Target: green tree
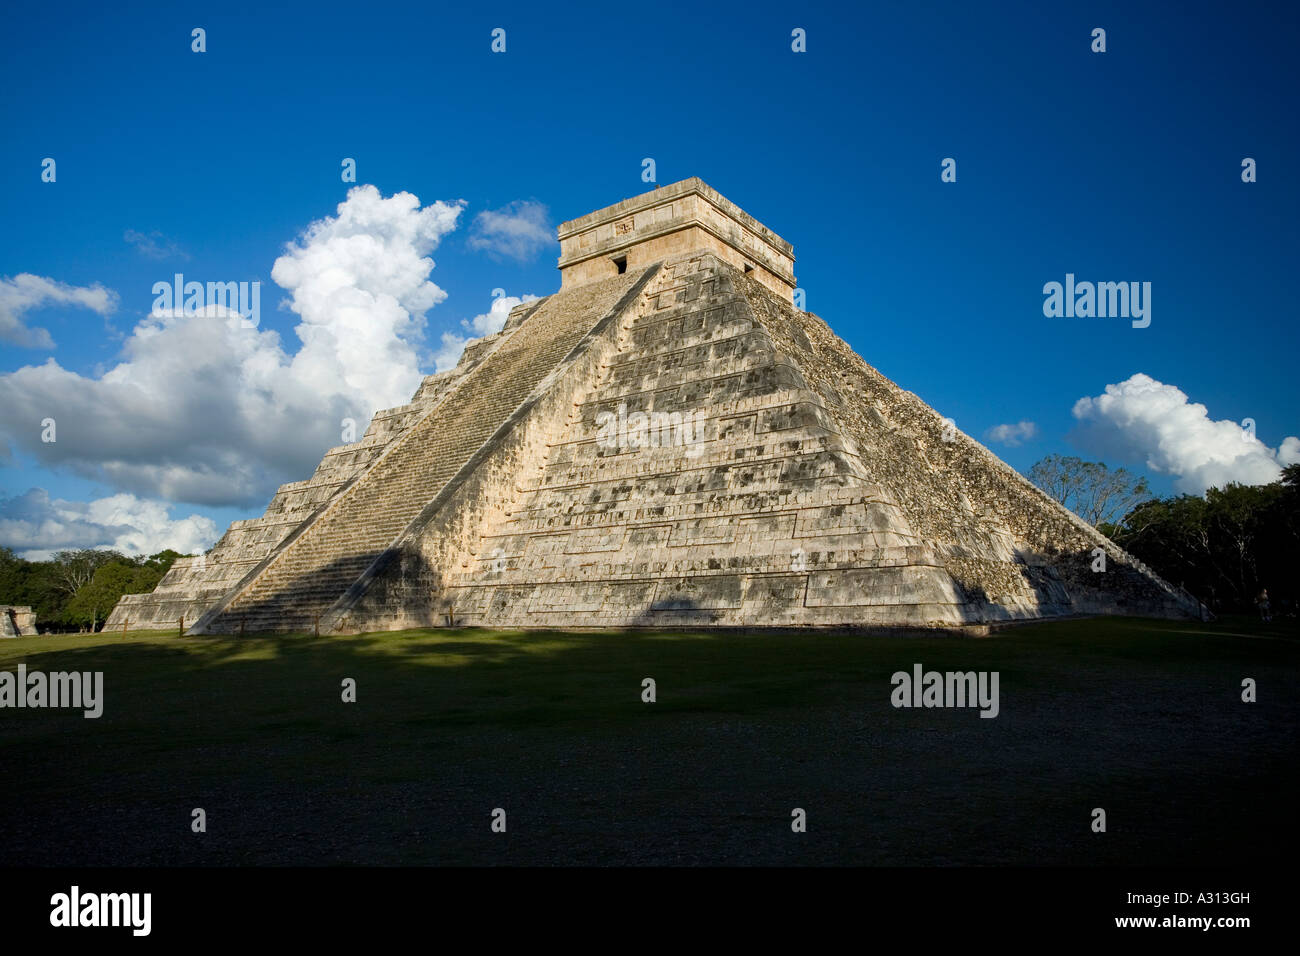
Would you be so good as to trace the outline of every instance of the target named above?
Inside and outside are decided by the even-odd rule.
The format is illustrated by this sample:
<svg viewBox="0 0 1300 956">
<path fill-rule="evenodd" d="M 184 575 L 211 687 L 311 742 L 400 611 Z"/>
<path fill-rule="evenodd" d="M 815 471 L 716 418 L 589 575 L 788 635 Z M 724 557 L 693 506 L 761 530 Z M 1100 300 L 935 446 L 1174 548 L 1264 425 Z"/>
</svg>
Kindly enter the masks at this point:
<svg viewBox="0 0 1300 956">
<path fill-rule="evenodd" d="M 150 563 L 151 559 L 128 559 L 120 558 L 101 565 L 96 570 L 90 581 L 79 588 L 65 609 L 64 620 L 70 625 L 95 629 L 108 615 L 123 595 L 147 592 L 154 588 L 165 572 L 160 566 L 161 562 Z M 164 562 L 169 568 L 172 559 Z"/>
<path fill-rule="evenodd" d="M 115 560 L 125 560 L 124 556 L 118 552 L 110 550 L 88 549 L 58 551 L 54 556 L 54 562 L 59 567 L 61 585 L 71 596 L 91 580 L 96 570 L 101 566 Z"/>
<path fill-rule="evenodd" d="M 1274 601 L 1294 603 L 1298 598 L 1296 565 L 1300 547 L 1300 468 L 1288 467 L 1279 482 L 1258 486 L 1229 485 L 1208 490 L 1204 496 L 1186 495 L 1144 502 L 1132 510 L 1113 532 L 1114 541 L 1146 562 L 1172 583 L 1180 584 L 1212 605 L 1250 611 L 1260 590 L 1267 589 Z"/>
<path fill-rule="evenodd" d="M 1222 570 L 1217 567 L 1205 499 L 1191 494 L 1143 502 L 1130 512 L 1114 530 L 1112 536 L 1116 543 L 1155 568 L 1162 576 L 1204 598 L 1212 598 L 1221 591 Z"/>
<path fill-rule="evenodd" d="M 81 550 L 60 552 L 49 561 L 29 561 L 17 556 L 11 548 L 0 546 L 0 604 L 29 605 L 36 611 L 38 629 L 42 631 L 95 626 L 103 620 L 121 595 L 151 590 L 182 554 L 168 548 L 149 556 L 125 557 L 114 551 Z"/>
<path fill-rule="evenodd" d="M 20 558 L 9 548 L 0 548 L 0 603 L 32 607 L 37 617 L 37 627 L 44 631 L 60 626 L 63 611 L 72 594 L 66 590 L 62 569 L 53 561 L 34 562 Z"/>
<path fill-rule="evenodd" d="M 159 577 L 165 575 L 177 559 L 184 555 L 171 549 L 165 549 L 146 558 L 142 557 L 138 560 L 142 567 L 153 569 L 159 571 Z"/>
<path fill-rule="evenodd" d="M 16 598 L 24 586 L 26 574 L 25 566 L 27 562 L 17 556 L 11 548 L 5 547 L 0 547 L 0 604 L 16 604 L 23 603 Z"/>
<path fill-rule="evenodd" d="M 1244 605 L 1250 603 L 1266 583 L 1261 577 L 1260 550 L 1264 520 L 1281 491 L 1280 485 L 1250 486 L 1230 484 L 1223 489 L 1207 489 L 1206 498 L 1212 534 L 1224 576 L 1230 581 L 1237 603 Z"/>
</svg>

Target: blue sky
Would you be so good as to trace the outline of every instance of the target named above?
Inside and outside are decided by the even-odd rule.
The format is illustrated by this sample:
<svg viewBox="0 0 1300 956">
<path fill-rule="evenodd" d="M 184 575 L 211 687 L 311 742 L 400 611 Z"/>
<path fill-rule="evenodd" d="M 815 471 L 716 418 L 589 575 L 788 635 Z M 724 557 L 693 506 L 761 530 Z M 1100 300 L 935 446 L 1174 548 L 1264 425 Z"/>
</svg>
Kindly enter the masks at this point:
<svg viewBox="0 0 1300 956">
<path fill-rule="evenodd" d="M 232 518 L 259 515 L 278 481 L 305 478 L 330 439 L 308 454 L 313 430 L 294 426 L 304 404 L 237 413 L 266 417 L 256 448 L 211 449 L 203 488 L 159 477 L 188 443 L 167 410 L 203 432 L 242 396 L 188 390 L 184 368 L 173 375 L 175 395 L 154 381 L 150 413 L 132 401 L 87 417 L 74 400 L 125 360 L 135 326 L 151 312 L 153 283 L 172 278 L 262 282 L 261 332 L 276 332 L 286 361 L 302 346 L 271 267 L 312 222 L 332 217 L 352 186 L 339 178 L 344 156 L 384 198 L 406 190 L 424 205 L 465 201 L 453 230 L 439 231 L 429 280 L 447 295 L 424 313 L 423 341 L 406 325 L 399 336 L 427 374 L 444 333 L 471 334 L 461 323 L 490 315 L 491 293 L 547 295 L 557 289 L 555 224 L 644 191 L 641 159 L 653 157 L 660 185 L 696 174 L 792 243 L 806 303 L 873 365 L 1022 470 L 1049 452 L 1085 455 L 1145 472 L 1162 494 L 1215 479 L 1266 480 L 1300 426 L 1294 284 L 1300 187 L 1288 166 L 1297 154 L 1294 6 L 1267 4 L 895 4 L 882 8 L 768 3 L 495 5 L 473 10 L 426 4 L 302 4 L 265 9 L 185 4 L 21 6 L 8 13 L 1 43 L 0 277 L 38 276 L 66 291 L 20 309 L 12 286 L 0 305 L 24 330 L 46 329 L 53 349 L 0 340 L 1 542 L 29 552 L 90 542 L 158 544 L 193 514 L 220 532 Z M 1135 330 L 1125 318 L 1045 318 L 1042 286 L 1069 273 L 1081 280 L 1151 282 L 1151 326 Z M 120 427 L 125 465 L 106 469 L 103 449 L 77 456 L 78 419 L 89 434 Z M 506 249 L 478 217 L 494 211 L 552 239 Z M 1220 423 L 1254 419 L 1261 446 L 1238 461 Z M 1015 447 L 986 437 L 991 427 L 1033 421 L 1038 435 Z M 56 445 L 37 443 L 42 401 L 63 416 Z M 67 289 L 110 289 L 112 304 L 92 309 Z M 1085 421 L 1071 413 L 1079 399 L 1100 396 L 1118 387 Z M 206 381 L 205 344 L 192 344 L 195 383 Z M 957 160 L 957 182 L 940 182 L 940 161 Z M 1256 159 L 1258 182 L 1242 183 L 1242 158 Z M 208 527 L 199 521 L 176 532 L 186 545 Z M 807 30 L 807 53 L 791 51 L 793 28 Z M 1106 53 L 1091 52 L 1093 28 L 1106 29 Z M 192 28 L 206 30 L 206 53 L 191 51 Z M 490 52 L 495 27 L 506 29 L 506 53 Z M 43 158 L 56 159 L 56 182 L 41 182 Z M 181 405 L 197 393 L 211 419 Z M 298 436 L 292 456 L 265 450 Z M 242 478 L 222 474 L 233 459 L 245 462 Z"/>
</svg>

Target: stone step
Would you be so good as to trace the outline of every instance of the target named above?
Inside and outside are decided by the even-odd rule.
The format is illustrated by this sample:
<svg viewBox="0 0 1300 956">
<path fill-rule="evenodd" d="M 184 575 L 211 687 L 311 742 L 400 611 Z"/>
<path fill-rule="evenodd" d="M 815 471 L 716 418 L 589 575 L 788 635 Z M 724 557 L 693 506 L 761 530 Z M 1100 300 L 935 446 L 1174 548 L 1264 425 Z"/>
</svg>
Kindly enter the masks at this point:
<svg viewBox="0 0 1300 956">
<path fill-rule="evenodd" d="M 588 309 L 572 308 L 571 296 L 546 299 L 521 328 L 529 334 L 508 336 L 466 375 L 430 414 L 415 422 L 306 528 L 270 560 L 262 572 L 231 601 L 213 628 L 229 629 L 228 619 L 253 614 L 261 625 L 280 615 L 298 620 L 323 612 L 333 605 L 378 555 L 384 552 L 562 358 L 568 355 L 598 317 Z M 632 285 L 634 275 L 611 287 L 615 291 Z"/>
</svg>

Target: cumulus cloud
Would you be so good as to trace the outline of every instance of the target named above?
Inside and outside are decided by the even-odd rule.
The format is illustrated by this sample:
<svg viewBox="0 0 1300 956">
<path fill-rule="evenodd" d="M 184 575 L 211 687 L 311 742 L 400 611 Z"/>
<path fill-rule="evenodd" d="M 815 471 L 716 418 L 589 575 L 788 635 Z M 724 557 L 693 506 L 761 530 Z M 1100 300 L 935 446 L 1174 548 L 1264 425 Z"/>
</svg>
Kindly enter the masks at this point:
<svg viewBox="0 0 1300 956">
<path fill-rule="evenodd" d="M 362 430 L 374 410 L 408 402 L 421 380 L 416 348 L 425 310 L 446 297 L 427 277 L 435 264 L 426 255 L 455 224 L 461 206 L 439 202 L 424 208 L 407 192 L 384 199 L 373 186 L 353 188 L 334 216 L 311 225 L 274 265 L 272 277 L 291 292 L 290 307 L 302 318 L 295 330 L 302 344 L 295 354 L 286 353 L 278 335 L 211 306 L 198 314 L 154 313 L 139 322 L 123 345 L 122 361 L 98 377 L 79 375 L 52 360 L 0 376 L 0 436 L 47 466 L 62 466 L 135 495 L 201 504 L 250 506 L 266 502 L 277 483 L 307 477 L 326 448 L 341 443 L 343 418 L 352 418 Z M 57 441 L 42 443 L 40 421 L 54 418 Z"/>
<path fill-rule="evenodd" d="M 548 209 L 544 204 L 531 200 L 517 200 L 500 209 L 481 212 L 475 218 L 468 246 L 472 249 L 484 251 L 497 258 L 508 257 L 522 262 L 531 258 L 539 251 L 555 241 L 555 232 L 549 221 Z"/>
<path fill-rule="evenodd" d="M 89 309 L 101 315 L 109 315 L 117 306 L 117 294 L 96 283 L 88 287 L 73 286 L 44 277 L 23 273 L 11 278 L 0 278 L 0 340 L 20 347 L 50 349 L 55 345 L 47 329 L 28 326 L 23 322 L 23 314 L 28 310 L 50 304 L 60 304 Z"/>
<path fill-rule="evenodd" d="M 46 560 L 57 551 L 87 548 L 116 550 L 128 555 L 151 554 L 169 548 L 184 554 L 208 548 L 217 538 L 217 529 L 211 519 L 195 514 L 177 519 L 170 517 L 168 506 L 162 502 L 142 500 L 130 494 L 119 494 L 87 502 L 77 502 L 51 498 L 44 489 L 32 488 L 25 494 L 9 498 L 0 498 L 0 545 L 11 547 L 27 560 Z"/>
<path fill-rule="evenodd" d="M 1000 424 L 989 429 L 985 434 L 986 440 L 1007 445 L 1011 447 L 1017 447 L 1025 442 L 1030 441 L 1038 437 L 1039 431 L 1036 423 L 1029 421 L 1022 421 L 1014 424 Z"/>
<path fill-rule="evenodd" d="M 437 371 L 444 371 L 455 367 L 466 345 L 475 339 L 498 332 L 503 328 L 511 310 L 519 304 L 537 300 L 537 296 L 527 293 L 521 298 L 504 295 L 504 290 L 496 289 L 491 307 L 487 312 L 461 322 L 462 327 L 470 334 L 464 335 L 449 331 L 442 334 L 440 347 L 434 356 Z"/>
<path fill-rule="evenodd" d="M 1294 464 L 1300 464 L 1300 438 L 1294 437 L 1286 437 L 1279 449 L 1278 456 L 1279 465 L 1288 466 Z"/>
<path fill-rule="evenodd" d="M 124 240 L 135 246 L 138 252 L 145 257 L 154 260 L 176 259 L 187 260 L 191 257 L 174 241 L 156 230 L 146 234 L 132 229 L 127 229 L 124 234 Z"/>
<path fill-rule="evenodd" d="M 329 392 L 340 375 L 350 390 L 386 407 L 407 402 L 421 380 L 417 354 L 410 341 L 422 331 L 425 312 L 446 298 L 446 293 L 427 278 L 435 264 L 428 256 L 444 235 L 454 229 L 463 204 L 438 202 L 421 209 L 418 198 L 405 191 L 384 199 L 375 187 L 367 185 L 353 188 L 335 216 L 313 223 L 274 265 L 271 278 L 291 293 L 291 307 L 303 320 L 296 330 L 304 345 L 293 359 L 292 375 L 304 383 Z"/>
<path fill-rule="evenodd" d="M 1300 461 L 1300 438 L 1286 437 L 1277 453 L 1232 420 L 1211 420 L 1205 405 L 1191 402 L 1184 391 L 1139 372 L 1122 383 L 1107 385 L 1102 395 L 1078 399 L 1072 412 L 1080 424 L 1075 440 L 1094 453 L 1126 460 L 1143 459 L 1150 470 L 1175 476 L 1178 491 L 1202 495 L 1208 487 L 1220 487 L 1233 482 L 1249 485 L 1265 484 L 1278 480 L 1282 466 Z"/>
</svg>

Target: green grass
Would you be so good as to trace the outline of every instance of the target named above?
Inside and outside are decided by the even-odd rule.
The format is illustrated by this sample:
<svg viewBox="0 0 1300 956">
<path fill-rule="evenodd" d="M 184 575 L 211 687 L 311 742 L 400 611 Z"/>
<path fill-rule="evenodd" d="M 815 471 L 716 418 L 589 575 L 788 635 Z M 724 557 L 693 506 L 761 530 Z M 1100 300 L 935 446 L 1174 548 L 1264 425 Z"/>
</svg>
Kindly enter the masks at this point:
<svg viewBox="0 0 1300 956">
<path fill-rule="evenodd" d="M 1300 645 L 1294 623 L 1266 627 L 1242 618 L 1205 625 L 1131 619 L 1096 619 L 1022 626 L 985 639 L 745 633 L 414 631 L 339 637 L 178 638 L 174 633 L 73 635 L 0 641 L 0 669 L 104 671 L 104 717 L 91 721 L 71 711 L 0 709 L 0 818 L 7 823 L 0 864 L 716 863 L 965 864 L 1234 863 L 1285 858 L 1294 842 L 1294 743 L 1300 707 Z M 926 669 L 999 671 L 1001 715 L 985 721 L 972 710 L 896 710 L 889 705 L 890 675 L 920 662 Z M 494 836 L 487 825 L 494 806 L 508 810 L 509 833 Z M 1109 814 L 1107 834 L 1089 832 L 1090 810 L 1101 805 Z M 809 833 L 790 833 L 790 809 L 808 811 Z M 1259 703 L 1239 701 L 1243 676 L 1259 682 Z M 207 810 L 208 833 L 189 831 L 193 807 Z M 657 680 L 658 702 L 641 703 L 643 677 Z M 357 680 L 358 702 L 341 702 L 341 680 Z"/>
</svg>

